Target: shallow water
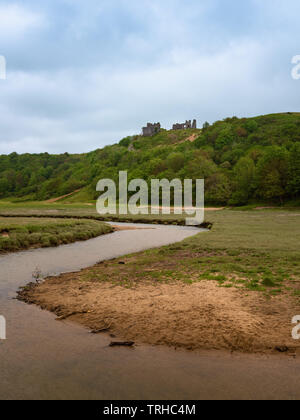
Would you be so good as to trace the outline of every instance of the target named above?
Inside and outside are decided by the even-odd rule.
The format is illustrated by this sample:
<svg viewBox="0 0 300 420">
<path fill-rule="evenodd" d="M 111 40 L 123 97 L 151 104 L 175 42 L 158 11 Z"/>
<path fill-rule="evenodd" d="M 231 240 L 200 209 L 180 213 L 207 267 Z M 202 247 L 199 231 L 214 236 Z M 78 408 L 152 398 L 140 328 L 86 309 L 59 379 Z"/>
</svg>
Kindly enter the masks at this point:
<svg viewBox="0 0 300 420">
<path fill-rule="evenodd" d="M 75 271 L 92 265 L 101 260 L 113 258 L 132 252 L 176 242 L 199 232 L 199 229 L 173 226 L 153 226 L 152 230 L 148 224 L 146 230 L 120 231 L 84 242 L 48 249 L 41 249 L 0 256 L 0 314 L 5 316 L 7 321 L 7 340 L 0 342 L 0 399 L 196 399 L 219 398 L 279 398 L 300 399 L 300 362 L 287 358 L 267 357 L 232 356 L 220 353 L 192 353 L 147 346 L 138 346 L 134 349 L 116 348 L 112 349 L 108 347 L 110 340 L 107 335 L 93 336 L 84 328 L 69 322 L 57 322 L 54 315 L 15 300 L 16 290 L 32 280 L 32 272 L 38 267 L 45 276 L 68 271 Z"/>
</svg>

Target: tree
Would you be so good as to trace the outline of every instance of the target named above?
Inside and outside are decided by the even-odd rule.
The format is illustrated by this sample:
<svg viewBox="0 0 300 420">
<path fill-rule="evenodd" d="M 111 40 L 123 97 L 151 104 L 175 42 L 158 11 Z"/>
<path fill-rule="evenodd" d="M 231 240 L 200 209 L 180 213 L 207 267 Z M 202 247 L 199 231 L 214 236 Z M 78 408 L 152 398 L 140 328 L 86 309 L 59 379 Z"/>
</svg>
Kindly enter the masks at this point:
<svg viewBox="0 0 300 420">
<path fill-rule="evenodd" d="M 217 150 L 221 150 L 222 149 L 226 146 L 234 142 L 235 136 L 233 132 L 232 127 L 230 124 L 226 123 L 220 132 L 216 140 L 215 145 Z"/>
<path fill-rule="evenodd" d="M 289 170 L 288 191 L 295 197 L 299 196 L 300 192 L 300 144 L 298 141 L 292 148 L 290 152 L 289 163 Z"/>
<path fill-rule="evenodd" d="M 119 142 L 119 145 L 122 147 L 128 148 L 132 140 L 132 137 L 128 136 L 130 137 L 127 137 L 123 139 Z"/>
<path fill-rule="evenodd" d="M 243 205 L 247 203 L 253 192 L 254 185 L 255 165 L 252 159 L 246 157 L 242 157 L 238 162 L 234 168 L 233 174 L 234 176 L 234 188 L 235 190 L 230 204 L 237 205 Z"/>
<path fill-rule="evenodd" d="M 6 178 L 1 178 L 0 181 L 0 195 L 1 197 L 5 197 L 7 195 L 9 187 L 9 183 Z"/>
<path fill-rule="evenodd" d="M 259 196 L 264 199 L 280 200 L 282 204 L 284 199 L 287 194 L 288 171 L 289 167 L 289 155 L 285 148 L 283 148 L 276 146 L 267 147 L 267 150 L 258 163 L 256 176 L 258 193 Z"/>
<path fill-rule="evenodd" d="M 184 165 L 185 158 L 184 157 L 183 153 L 172 153 L 167 160 L 167 167 L 175 172 L 178 172 Z"/>
<path fill-rule="evenodd" d="M 254 120 L 250 120 L 245 123 L 245 129 L 250 133 L 255 133 L 253 132 L 257 131 L 258 127 L 258 123 Z"/>
<path fill-rule="evenodd" d="M 194 159 L 189 161 L 185 167 L 185 177 L 193 179 L 206 179 L 212 175 L 217 172 L 217 166 L 210 160 L 204 157 L 198 152 L 197 154 L 196 152 Z"/>
<path fill-rule="evenodd" d="M 237 127 L 236 132 L 237 136 L 240 137 L 247 137 L 248 135 L 248 133 L 246 129 L 242 127 Z"/>
<path fill-rule="evenodd" d="M 215 173 L 206 180 L 205 185 L 205 200 L 208 202 L 218 204 L 227 204 L 230 198 L 232 193 L 230 183 L 228 179 L 224 174 L 220 173 Z"/>
<path fill-rule="evenodd" d="M 205 122 L 203 125 L 203 132 L 207 130 L 210 126 L 209 122 Z"/>
</svg>

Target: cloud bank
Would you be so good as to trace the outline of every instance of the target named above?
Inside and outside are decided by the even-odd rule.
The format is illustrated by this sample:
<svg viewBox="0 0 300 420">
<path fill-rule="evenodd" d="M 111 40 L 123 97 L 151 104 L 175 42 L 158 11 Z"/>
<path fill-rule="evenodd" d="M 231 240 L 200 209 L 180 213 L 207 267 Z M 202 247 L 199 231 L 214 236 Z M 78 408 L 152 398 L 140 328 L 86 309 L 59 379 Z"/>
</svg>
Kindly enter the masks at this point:
<svg viewBox="0 0 300 420">
<path fill-rule="evenodd" d="M 298 20 L 300 5 L 297 0 L 263 0 L 245 0 L 241 3 L 234 0 L 163 0 L 126 1 L 122 0 L 76 0 L 19 1 L 0 2 L 0 54 L 5 56 L 7 61 L 7 80 L 0 80 L 0 153 L 22 152 L 86 152 L 118 141 L 124 136 L 137 133 L 147 121 L 160 121 L 166 129 L 174 122 L 197 118 L 200 124 L 206 121 L 212 122 L 229 116 L 250 116 L 274 112 L 299 111 L 300 82 L 291 78 L 291 58 L 300 53 Z"/>
</svg>

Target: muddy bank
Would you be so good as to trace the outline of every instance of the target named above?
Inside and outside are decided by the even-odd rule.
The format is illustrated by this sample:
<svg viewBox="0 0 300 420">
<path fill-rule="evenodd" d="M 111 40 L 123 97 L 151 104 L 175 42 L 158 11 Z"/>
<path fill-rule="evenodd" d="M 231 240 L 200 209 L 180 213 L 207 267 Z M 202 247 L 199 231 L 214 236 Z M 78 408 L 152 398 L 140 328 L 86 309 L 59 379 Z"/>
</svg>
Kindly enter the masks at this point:
<svg viewBox="0 0 300 420">
<path fill-rule="evenodd" d="M 18 298 L 26 303 L 35 304 L 44 309 L 55 313 L 60 320 L 67 319 L 83 325 L 91 330 L 101 330 L 123 340 L 154 345 L 164 345 L 191 350 L 208 349 L 236 351 L 250 353 L 274 353 L 283 352 L 295 357 L 300 354 L 299 344 L 291 336 L 292 327 L 291 320 L 298 310 L 295 301 L 287 296 L 275 296 L 270 300 L 261 294 L 254 292 L 248 294 L 241 290 L 221 288 L 214 281 L 204 281 L 190 285 L 179 282 L 168 284 L 141 282 L 133 287 L 120 286 L 109 281 L 109 266 L 116 261 L 103 263 L 77 273 L 71 273 L 49 278 L 40 284 L 30 284 L 19 292 Z M 90 279 L 92 269 L 101 270 L 107 274 L 107 282 Z M 117 263 L 126 264 L 123 259 Z"/>
<path fill-rule="evenodd" d="M 152 230 L 155 228 L 147 227 L 143 227 L 129 226 L 111 225 L 111 226 L 113 229 L 113 231 L 120 231 L 137 230 Z"/>
</svg>

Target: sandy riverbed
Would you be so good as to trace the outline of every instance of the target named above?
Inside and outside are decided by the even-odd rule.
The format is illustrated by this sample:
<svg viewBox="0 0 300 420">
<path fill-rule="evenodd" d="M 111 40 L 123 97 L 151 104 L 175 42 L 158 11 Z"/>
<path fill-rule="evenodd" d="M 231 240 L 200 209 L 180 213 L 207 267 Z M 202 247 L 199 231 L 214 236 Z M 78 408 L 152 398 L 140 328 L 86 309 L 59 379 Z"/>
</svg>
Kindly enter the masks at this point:
<svg viewBox="0 0 300 420">
<path fill-rule="evenodd" d="M 84 275 L 90 268 L 77 273 L 70 273 L 48 279 L 43 283 L 24 290 L 20 297 L 27 302 L 36 304 L 43 308 L 56 313 L 60 317 L 74 321 L 94 330 L 104 329 L 118 338 L 156 345 L 165 345 L 193 350 L 204 349 L 227 349 L 234 351 L 270 353 L 282 349 L 288 353 L 296 356 L 300 346 L 291 336 L 292 327 L 291 322 L 292 318 L 298 311 L 294 300 L 285 295 L 277 296 L 267 299 L 260 293 L 252 292 L 248 294 L 244 290 L 220 288 L 214 281 L 203 281 L 189 285 L 178 282 L 171 284 L 157 284 L 141 283 L 131 288 L 115 285 L 109 282 L 83 281 Z M 109 262 L 102 265 L 109 275 Z"/>
</svg>

